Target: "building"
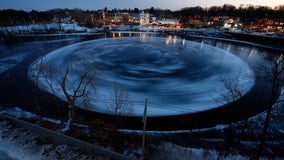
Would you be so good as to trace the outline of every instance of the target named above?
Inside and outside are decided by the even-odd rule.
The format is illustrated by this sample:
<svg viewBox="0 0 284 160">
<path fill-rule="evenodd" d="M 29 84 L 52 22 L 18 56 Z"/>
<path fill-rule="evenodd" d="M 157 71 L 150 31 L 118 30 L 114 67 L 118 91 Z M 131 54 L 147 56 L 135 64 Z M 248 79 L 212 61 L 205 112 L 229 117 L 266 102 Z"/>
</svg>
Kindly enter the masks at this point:
<svg viewBox="0 0 284 160">
<path fill-rule="evenodd" d="M 149 13 L 145 13 L 143 10 L 139 15 L 139 24 L 141 25 L 145 25 L 150 23 L 150 14 Z"/>
</svg>

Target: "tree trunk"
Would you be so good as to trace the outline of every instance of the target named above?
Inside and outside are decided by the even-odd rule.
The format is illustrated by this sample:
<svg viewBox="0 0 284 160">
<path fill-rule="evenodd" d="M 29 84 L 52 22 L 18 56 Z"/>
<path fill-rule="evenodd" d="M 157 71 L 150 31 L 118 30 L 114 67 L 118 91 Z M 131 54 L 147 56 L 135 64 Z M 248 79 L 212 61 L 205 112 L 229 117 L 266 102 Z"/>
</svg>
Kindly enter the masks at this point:
<svg viewBox="0 0 284 160">
<path fill-rule="evenodd" d="M 261 157 L 264 146 L 266 139 L 268 131 L 268 129 L 270 122 L 271 112 L 272 108 L 270 107 L 269 107 L 266 112 L 266 120 L 265 118 L 264 126 L 261 138 L 260 145 L 259 145 L 257 158 L 259 159 Z"/>
<path fill-rule="evenodd" d="M 75 111 L 75 106 L 71 104 L 69 104 L 68 109 L 69 107 L 68 114 L 68 118 L 64 128 L 61 130 L 64 131 L 64 132 L 69 130 L 70 129 L 70 125 L 73 123 Z"/>
<path fill-rule="evenodd" d="M 261 157 L 265 143 L 268 132 L 269 125 L 270 123 L 271 113 L 273 105 L 275 102 L 277 98 L 277 92 L 279 87 L 277 81 L 278 83 L 277 78 L 277 76 L 275 76 L 272 82 L 272 94 L 270 100 L 270 104 L 266 112 L 266 116 L 264 124 L 264 126 L 262 134 L 261 139 L 258 150 L 257 157 L 259 159 Z"/>
</svg>

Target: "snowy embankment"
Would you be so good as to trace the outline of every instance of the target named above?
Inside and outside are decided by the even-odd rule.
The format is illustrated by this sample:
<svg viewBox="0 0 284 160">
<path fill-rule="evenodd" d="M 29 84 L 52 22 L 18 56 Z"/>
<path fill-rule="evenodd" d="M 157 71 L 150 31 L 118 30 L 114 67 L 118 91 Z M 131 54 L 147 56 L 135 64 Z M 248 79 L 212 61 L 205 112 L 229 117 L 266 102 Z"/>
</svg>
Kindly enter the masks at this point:
<svg viewBox="0 0 284 160">
<path fill-rule="evenodd" d="M 9 122 L 5 121 L 0 121 L 0 156 L 5 159 L 14 159 L 16 160 L 21 159 L 21 160 L 52 159 L 108 159 L 104 157 L 95 157 L 79 152 L 76 148 L 66 145 L 45 144 L 40 142 L 37 136 L 34 132 L 21 128 L 14 128 Z M 248 159 L 247 157 L 239 155 L 230 155 L 226 157 L 220 155 L 220 153 L 214 150 L 201 149 L 189 148 L 182 147 L 169 143 L 162 143 L 157 149 L 157 151 L 149 158 L 154 159 L 161 159 L 170 160 L 179 159 L 177 160 L 187 159 L 190 157 L 197 160 L 210 159 L 237 159 L 242 160 Z M 10 114 L 16 117 L 22 117 L 31 118 L 35 116 L 33 113 L 26 112 L 16 107 L 15 108 L 3 111 L 2 113 Z"/>
<path fill-rule="evenodd" d="M 6 148 L 2 145 L 12 145 L 17 144 L 12 151 L 12 156 L 18 152 L 17 150 L 24 149 L 23 156 L 28 157 L 25 159 L 61 159 L 64 157 L 64 159 L 72 159 L 76 158 L 83 159 L 87 158 L 88 159 L 119 159 L 130 160 L 134 159 L 102 147 L 88 143 L 72 137 L 34 125 L 2 114 L 0 114 L 0 135 L 1 137 L 0 142 L 0 152 L 7 157 L 11 157 L 9 151 L 1 148 Z M 28 112 L 23 112 L 22 117 L 28 116 L 24 118 L 33 117 L 34 115 Z M 50 145 L 54 147 L 51 148 L 52 152 L 50 153 L 48 152 L 46 153 L 41 150 L 45 150 L 46 144 L 48 148 Z M 65 152 L 69 152 L 69 151 L 75 154 L 70 154 L 72 157 L 65 156 Z M 16 113 L 18 117 L 20 109 L 17 109 Z M 62 146 L 63 148 L 62 154 L 60 153 Z M 83 156 L 81 158 L 77 156 L 77 155 Z M 35 147 L 40 149 L 34 150 Z M 22 146 L 18 149 L 17 146 Z M 17 157 L 13 159 L 18 159 Z M 36 154 L 32 153 L 36 152 Z M 8 137 L 8 139 L 5 138 Z M 55 154 L 52 153 L 55 152 Z M 32 154 L 32 156 L 29 155 Z"/>
<path fill-rule="evenodd" d="M 45 144 L 41 144 L 38 140 L 37 136 L 34 132 L 21 128 L 14 128 L 9 122 L 5 121 L 0 121 L 0 159 L 24 160 L 37 160 L 42 159 L 40 160 L 57 159 L 79 159 L 86 160 L 91 159 L 89 160 L 96 159 L 107 159 L 102 157 L 95 157 L 79 152 L 76 148 L 66 145 Z"/>
<path fill-rule="evenodd" d="M 239 155 L 228 155 L 226 156 L 219 153 L 218 151 L 207 149 L 187 148 L 179 146 L 174 144 L 169 143 L 165 143 L 158 147 L 158 152 L 154 154 L 155 159 L 172 160 L 186 160 L 190 159 L 195 160 L 248 160 L 249 158 L 250 157 Z"/>
<path fill-rule="evenodd" d="M 41 150 L 38 149 L 35 151 L 40 152 L 32 156 L 41 156 L 40 159 L 56 158 L 59 156 L 57 152 L 62 156 L 67 152 L 66 149 L 73 152 L 68 156 L 76 155 L 77 153 L 75 149 L 66 145 L 57 145 L 45 144 L 42 146 L 29 146 L 32 145 L 36 145 L 35 141 L 36 137 L 33 141 L 24 141 L 24 138 L 30 139 L 28 135 L 34 135 L 29 130 L 26 134 L 23 129 L 12 128 L 11 125 L 4 121 L 0 122 L 0 135 L 3 139 L 0 139 L 0 154 L 12 155 L 19 151 L 22 154 L 30 159 L 29 154 L 33 152 L 33 147 L 42 148 Z M 159 144 L 154 154 L 151 155 L 151 159 L 178 160 L 188 159 L 190 157 L 197 160 L 210 159 L 218 159 L 223 160 L 232 159 L 245 160 L 249 159 L 249 157 L 235 153 L 236 154 L 223 155 L 225 154 L 213 149 L 209 149 L 205 146 L 204 148 L 196 148 L 184 147 L 173 144 L 169 142 Z M 147 132 L 148 134 L 153 136 L 161 134 L 168 134 L 192 132 L 201 132 L 211 130 L 223 130 L 228 126 L 224 125 L 218 125 L 218 126 L 211 128 L 202 129 L 190 131 L 163 131 L 165 132 L 157 131 Z M 17 107 L 4 110 L 1 113 L 7 114 L 11 116 L 16 117 L 34 118 L 37 116 L 29 112 L 24 111 Z M 279 124 L 279 116 L 283 116 L 283 109 L 279 108 L 279 105 L 275 105 L 274 110 L 275 116 L 271 122 L 271 131 L 275 130 L 282 131 L 281 128 L 283 129 L 283 122 Z M 263 113 L 251 118 L 249 123 L 254 125 L 255 134 L 261 134 L 262 123 L 265 117 L 265 113 Z M 119 130 L 123 133 L 133 133 L 142 134 L 142 131 L 124 130 Z M 51 122 L 56 123 L 59 121 L 49 118 L 45 118 L 45 120 Z M 5 145 L 11 146 L 14 151 L 12 152 L 6 149 Z M 24 132 L 20 134 L 25 137 L 20 138 L 12 138 L 19 136 L 18 132 Z M 3 136 L 5 132 L 9 133 L 9 137 Z M 248 144 L 250 142 L 242 142 Z M 47 154 L 44 152 L 52 152 Z M 45 153 L 44 155 L 38 155 L 41 154 Z M 90 159 L 88 157 L 84 159 Z M 264 156 L 262 159 L 266 159 Z"/>
<path fill-rule="evenodd" d="M 240 154 L 239 155 L 237 149 L 231 154 L 227 155 L 223 152 L 218 151 L 213 149 L 208 149 L 208 147 L 204 146 L 201 148 L 184 147 L 171 143 L 163 143 L 157 148 L 157 152 L 152 157 L 158 157 L 164 160 L 185 160 L 189 158 L 196 160 L 210 160 L 214 159 L 223 160 L 229 160 L 233 159 L 242 160 L 247 160 L 252 159 L 249 157 L 254 155 L 253 154 L 249 156 Z M 264 113 L 250 119 L 250 124 L 255 125 L 253 129 L 248 130 L 248 132 L 255 132 L 256 136 L 260 136 L 262 131 L 263 126 L 262 123 L 265 117 Z M 283 135 L 283 120 L 279 124 L 279 119 L 276 117 L 274 117 L 269 130 L 269 134 L 272 136 L 279 133 Z M 219 131 L 223 130 L 229 126 L 222 125 L 211 128 L 208 128 L 199 130 L 189 131 L 173 131 L 170 133 L 174 134 L 174 132 L 179 133 L 201 133 L 204 131 L 215 131 L 213 130 Z M 251 148 L 258 147 L 259 143 L 254 141 L 241 141 L 241 145 L 247 149 Z M 281 144 L 277 139 L 271 140 L 271 136 L 270 139 L 265 143 L 274 145 Z M 220 143 L 224 143 L 222 139 L 217 139 L 203 138 L 203 141 L 220 141 Z M 153 132 L 149 134 L 156 135 L 167 134 L 167 132 Z M 273 160 L 283 160 L 283 157 L 277 157 L 282 155 L 277 155 Z M 259 160 L 266 160 L 271 159 L 263 155 Z M 267 151 L 271 151 L 269 147 L 266 147 L 265 150 Z M 283 108 L 281 114 L 283 117 Z M 281 109 L 277 107 L 276 110 Z M 281 146 L 278 150 L 281 150 Z"/>
<path fill-rule="evenodd" d="M 77 156 L 78 154 L 84 159 L 92 159 L 85 154 L 79 154 L 76 149 L 66 145 L 40 144 L 40 145 L 36 143 L 36 138 L 35 134 L 30 131 L 24 130 L 25 129 L 13 128 L 7 121 L 0 121 L 0 155 L 9 157 L 13 159 L 23 159 L 23 157 L 28 157 L 25 159 L 56 159 L 62 157 L 66 158 L 67 157 Z M 167 160 L 179 159 L 177 160 L 188 159 L 189 156 L 193 159 L 201 160 L 206 159 L 222 159 L 220 160 L 235 159 L 244 160 L 249 159 L 249 157 L 235 153 L 236 154 L 230 154 L 225 156 L 224 153 L 220 153 L 219 151 L 212 149 L 208 149 L 206 146 L 202 148 L 195 148 L 185 147 L 179 146 L 169 142 L 163 143 L 156 147 L 157 149 L 154 154 L 151 155 L 151 159 L 163 159 Z M 284 133 L 283 128 L 284 126 L 283 121 L 284 113 L 283 102 L 278 102 L 280 103 L 275 104 L 273 110 L 273 114 L 269 131 L 271 136 L 272 135 Z M 265 112 L 253 117 L 248 120 L 249 126 L 254 126 L 246 131 L 251 132 L 256 135 L 261 135 L 263 125 L 262 125 L 265 118 Z M 147 131 L 148 135 L 157 136 L 161 134 L 188 133 L 196 132 L 202 133 L 211 130 L 225 130 L 227 126 L 225 125 L 219 125 L 212 128 L 208 128 L 196 130 L 186 131 L 164 131 L 148 132 Z M 24 111 L 17 107 L 3 110 L 0 112 L 17 118 L 23 117 L 26 118 L 36 118 L 37 115 Z M 123 134 L 131 133 L 135 133 L 142 134 L 142 131 L 124 130 L 120 130 Z M 51 122 L 58 123 L 58 120 L 51 119 L 46 117 L 45 120 Z M 282 89 L 281 95 L 279 99 L 284 99 L 284 93 Z M 250 145 L 250 141 L 244 141 L 241 143 Z M 271 140 L 267 143 L 274 143 Z M 258 143 L 253 142 L 256 146 Z M 268 158 L 262 157 L 263 160 Z M 282 159 L 278 157 L 277 159 Z M 278 140 L 273 141 L 275 142 Z"/>
<path fill-rule="evenodd" d="M 49 23 L 47 24 L 34 24 L 20 25 L 14 26 L 0 27 L 0 31 L 1 31 L 4 33 L 15 33 L 13 34 L 28 33 L 41 32 L 52 31 L 71 32 L 92 32 L 97 30 L 97 28 L 91 29 L 84 27 L 82 27 L 77 24 L 73 24 L 57 23 Z"/>
<path fill-rule="evenodd" d="M 238 154 L 238 150 L 233 151 L 233 154 L 225 155 L 225 153 L 215 150 L 210 147 L 203 144 L 201 148 L 187 147 L 180 146 L 170 142 L 166 142 L 168 143 L 163 143 L 157 147 L 157 151 L 152 157 L 158 157 L 165 160 L 170 160 L 174 159 L 179 160 L 188 159 L 189 156 L 193 159 L 201 159 L 199 160 L 214 159 L 226 160 L 233 159 L 244 160 L 251 159 L 247 156 L 254 156 L 252 151 L 249 155 L 244 155 Z M 284 133 L 284 101 L 283 103 L 284 95 L 284 91 L 282 88 L 280 96 L 277 102 L 273 107 L 270 123 L 268 131 L 269 133 L 269 137 L 266 142 L 266 146 L 264 150 L 271 153 L 273 156 L 274 152 L 279 152 L 274 159 L 277 160 L 283 159 L 283 145 L 284 141 L 283 137 Z M 210 135 L 206 135 L 204 138 L 204 133 L 211 133 L 209 132 L 218 133 L 224 133 L 229 127 L 229 125 L 218 125 L 211 128 L 207 128 L 192 130 L 165 131 L 147 131 L 147 134 L 154 137 L 162 137 L 166 135 L 173 137 L 181 135 L 186 136 L 185 140 L 192 135 L 201 135 L 198 137 L 195 136 L 195 139 L 202 138 L 203 143 L 212 141 L 214 145 L 215 144 L 220 143 L 224 143 L 224 137 L 210 137 Z M 247 127 L 244 131 L 244 135 L 251 135 L 254 137 L 261 137 L 263 130 L 263 126 L 266 116 L 266 111 L 252 117 L 247 120 Z M 249 148 L 250 149 L 256 150 L 259 144 L 259 141 L 252 139 L 241 139 L 240 142 L 241 149 L 247 150 L 247 152 L 250 152 Z M 143 134 L 141 130 L 121 130 L 119 131 L 126 134 L 130 133 Z M 235 126 L 242 125 L 240 124 L 244 122 L 237 122 L 232 125 Z M 259 159 L 264 160 L 270 159 L 264 156 Z"/>
<path fill-rule="evenodd" d="M 55 23 L 49 23 L 45 24 L 29 24 L 25 25 L 9 26 L 0 26 L 0 32 L 7 33 L 19 34 L 26 33 L 44 33 L 50 31 L 56 31 L 61 33 L 68 32 L 68 33 L 75 32 L 84 32 L 88 33 L 104 31 L 104 28 L 96 28 L 98 27 L 90 28 L 84 27 L 77 24 L 56 23 Z M 154 27 L 138 26 L 134 26 L 124 25 L 122 26 L 109 26 L 108 29 L 110 31 L 131 31 L 150 32 L 162 32 L 170 30 L 168 29 L 163 29 Z"/>
</svg>

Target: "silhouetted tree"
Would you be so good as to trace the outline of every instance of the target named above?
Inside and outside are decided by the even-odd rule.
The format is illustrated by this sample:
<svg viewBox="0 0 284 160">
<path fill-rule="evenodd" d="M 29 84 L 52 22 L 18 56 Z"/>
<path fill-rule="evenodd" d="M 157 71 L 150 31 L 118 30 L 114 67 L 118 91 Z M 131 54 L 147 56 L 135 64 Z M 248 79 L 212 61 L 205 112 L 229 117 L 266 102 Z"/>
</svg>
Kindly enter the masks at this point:
<svg viewBox="0 0 284 160">
<path fill-rule="evenodd" d="M 151 14 L 155 15 L 155 11 L 154 7 L 151 7 L 149 10 L 149 14 Z"/>
<path fill-rule="evenodd" d="M 53 66 L 52 63 L 48 63 L 44 57 L 43 59 L 38 62 L 35 66 L 31 68 L 30 72 L 32 77 L 31 77 L 34 81 L 37 87 L 40 88 L 41 88 L 40 83 L 40 81 L 43 81 L 47 86 L 47 87 L 53 96 L 56 107 L 59 115 L 60 115 L 59 117 L 61 121 L 61 124 L 63 124 L 63 119 L 64 119 L 63 115 L 63 111 L 61 105 L 60 107 L 58 97 L 58 92 L 55 87 L 56 83 L 55 79 L 53 78 L 55 74 L 58 70 L 57 71 L 57 67 Z M 38 107 L 40 106 L 36 106 L 36 108 L 41 114 L 42 117 L 41 108 Z"/>
<path fill-rule="evenodd" d="M 138 8 L 134 8 L 133 12 L 135 13 L 139 13 L 139 9 Z"/>
<path fill-rule="evenodd" d="M 83 25 L 86 18 L 86 15 L 84 11 L 78 8 L 76 8 L 74 9 L 69 11 L 69 14 L 78 24 Z"/>
<path fill-rule="evenodd" d="M 245 105 L 242 103 L 237 103 L 237 100 L 241 98 L 243 95 L 243 89 L 246 88 L 246 84 L 242 84 L 239 82 L 241 77 L 242 69 L 236 74 L 234 75 L 219 75 L 219 81 L 220 81 L 222 85 L 224 90 L 222 90 L 222 92 L 215 91 L 219 96 L 219 97 L 216 101 L 224 104 L 228 104 L 229 103 L 237 107 L 239 105 Z M 237 144 L 238 143 L 236 135 L 237 131 L 244 131 L 243 127 L 244 129 L 247 120 L 244 120 L 244 123 L 239 123 L 233 124 L 235 123 L 229 123 L 225 130 L 224 129 L 225 135 L 226 155 L 228 155 Z M 245 75 L 246 80 L 247 79 L 254 79 L 254 75 Z"/>
<path fill-rule="evenodd" d="M 133 112 L 133 102 L 127 91 L 124 87 L 120 85 L 116 82 L 114 82 L 113 85 L 113 94 L 111 94 L 109 98 L 108 96 L 106 100 L 107 102 L 107 107 L 109 111 L 114 114 L 115 118 L 115 127 L 117 127 L 118 116 L 128 116 L 132 114 Z"/>
<path fill-rule="evenodd" d="M 266 110 L 266 117 L 264 122 L 263 129 L 260 142 L 258 149 L 258 154 L 257 156 L 259 159 L 262 154 L 264 148 L 267 136 L 270 123 L 272 108 L 273 110 L 273 106 L 277 101 L 281 101 L 283 100 L 278 100 L 280 89 L 283 86 L 284 82 L 283 80 L 284 76 L 284 55 L 282 54 L 279 56 L 277 56 L 272 59 L 272 61 L 269 61 L 265 63 L 260 63 L 259 68 L 263 73 L 264 76 L 261 78 L 264 78 L 270 85 L 270 91 L 271 95 L 268 108 Z"/>
<path fill-rule="evenodd" d="M 93 100 L 95 92 L 95 85 L 94 81 L 99 73 L 95 69 L 93 65 L 89 63 L 88 59 L 85 59 L 84 64 L 73 62 L 72 63 L 69 59 L 66 64 L 58 68 L 58 66 L 54 66 L 51 62 L 47 62 L 44 58 L 36 64 L 31 69 L 35 71 L 30 75 L 42 79 L 41 83 L 42 87 L 46 87 L 46 89 L 52 91 L 50 92 L 58 97 L 65 99 L 67 103 L 68 107 L 68 117 L 65 126 L 61 131 L 68 131 L 74 120 L 75 112 L 78 106 L 82 106 L 86 107 L 90 106 L 90 101 Z M 37 81 L 39 79 L 34 79 Z"/>
<path fill-rule="evenodd" d="M 220 6 L 212 6 L 211 8 L 210 6 L 207 12 L 208 12 L 208 15 L 213 16 L 219 16 L 222 11 L 222 7 Z"/>
</svg>

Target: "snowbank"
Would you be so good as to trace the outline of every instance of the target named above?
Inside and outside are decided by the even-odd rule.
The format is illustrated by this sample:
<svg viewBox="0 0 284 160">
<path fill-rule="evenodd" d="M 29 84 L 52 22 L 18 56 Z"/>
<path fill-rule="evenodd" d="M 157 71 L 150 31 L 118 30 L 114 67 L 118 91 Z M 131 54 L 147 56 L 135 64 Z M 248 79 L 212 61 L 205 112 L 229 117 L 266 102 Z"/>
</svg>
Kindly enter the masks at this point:
<svg viewBox="0 0 284 160">
<path fill-rule="evenodd" d="M 89 29 L 85 27 L 82 27 L 77 24 L 73 24 L 55 23 L 50 23 L 48 24 L 34 24 L 22 25 L 14 26 L 2 27 L 1 26 L 0 31 L 7 32 L 18 33 L 35 32 L 44 32 L 52 30 L 56 31 L 69 32 L 71 31 L 76 32 L 87 32 Z"/>
<path fill-rule="evenodd" d="M 102 157 L 95 157 L 79 152 L 76 148 L 66 145 L 42 144 L 38 140 L 37 135 L 30 131 L 20 128 L 14 128 L 6 121 L 0 121 L 0 154 L 1 158 L 5 159 L 20 160 L 37 160 L 42 159 L 40 160 L 57 159 L 80 159 L 84 160 L 101 159 L 107 159 Z"/>
<path fill-rule="evenodd" d="M 187 148 L 179 146 L 169 143 L 165 143 L 161 145 L 160 145 L 158 149 L 158 152 L 153 155 L 153 159 L 173 160 L 186 160 L 190 159 L 199 160 L 213 160 L 211 159 L 226 160 L 236 159 L 239 160 L 245 160 L 249 159 L 249 157 L 243 156 L 238 154 L 225 156 L 214 150 L 204 149 Z"/>
</svg>

